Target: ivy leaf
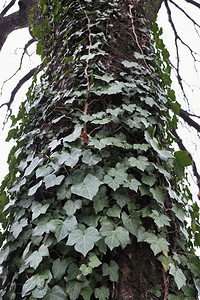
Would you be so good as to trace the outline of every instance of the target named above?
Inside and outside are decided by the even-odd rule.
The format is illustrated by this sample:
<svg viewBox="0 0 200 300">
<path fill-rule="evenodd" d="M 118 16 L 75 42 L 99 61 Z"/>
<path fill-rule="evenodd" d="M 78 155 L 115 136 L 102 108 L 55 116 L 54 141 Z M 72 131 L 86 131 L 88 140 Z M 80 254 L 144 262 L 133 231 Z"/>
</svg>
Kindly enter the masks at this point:
<svg viewBox="0 0 200 300">
<path fill-rule="evenodd" d="M 87 287 L 86 288 L 81 290 L 80 294 L 83 298 L 85 300 L 90 300 L 91 297 L 93 293 L 93 289 L 89 286 Z"/>
<path fill-rule="evenodd" d="M 182 222 L 185 220 L 186 214 L 183 208 L 174 203 L 172 209 L 172 210 L 175 214 L 178 219 Z"/>
<path fill-rule="evenodd" d="M 160 148 L 159 144 L 156 138 L 155 137 L 151 138 L 150 134 L 147 130 L 145 133 L 145 138 L 146 140 L 158 154 L 161 158 L 161 159 L 166 160 L 169 158 L 173 158 L 173 156 L 171 152 L 169 150 L 161 149 Z"/>
<path fill-rule="evenodd" d="M 74 215 L 74 214 L 78 208 L 79 209 L 80 209 L 82 205 L 82 201 L 81 200 L 71 201 L 73 200 L 68 200 L 65 204 L 63 208 L 66 212 L 68 216 L 70 216 Z"/>
<path fill-rule="evenodd" d="M 61 152 L 60 157 L 58 161 L 58 162 L 61 166 L 63 163 L 67 166 L 71 167 L 72 168 L 76 165 L 79 160 L 80 155 L 81 157 L 82 151 L 81 149 L 72 149 L 71 154 L 69 152 L 65 151 Z"/>
<path fill-rule="evenodd" d="M 102 183 L 96 176 L 89 174 L 88 174 L 83 181 L 83 182 L 76 184 L 72 185 L 71 190 L 72 193 L 90 200 L 92 200 L 95 195 L 97 194 L 99 187 Z"/>
<path fill-rule="evenodd" d="M 63 142 L 70 142 L 74 141 L 80 136 L 82 131 L 83 125 L 77 124 L 75 127 L 75 128 L 72 134 L 69 135 L 64 138 L 63 137 Z"/>
<path fill-rule="evenodd" d="M 150 192 L 152 193 L 154 198 L 158 203 L 163 204 L 164 204 L 165 200 L 165 192 L 163 188 L 159 186 L 158 186 L 154 188 L 150 188 Z"/>
<path fill-rule="evenodd" d="M 75 217 L 76 216 L 71 216 L 69 217 L 63 221 L 59 219 L 55 219 L 48 222 L 48 227 L 50 231 L 54 232 L 58 242 L 59 242 L 67 236 L 69 235 L 69 232 L 74 231 L 77 227 L 77 221 Z"/>
<path fill-rule="evenodd" d="M 118 264 L 113 260 L 111 260 L 109 265 L 106 263 L 105 262 L 102 266 L 103 276 L 109 276 L 109 279 L 112 281 L 117 282 L 119 277 L 119 271 L 118 273 L 119 268 Z"/>
<path fill-rule="evenodd" d="M 57 285 L 53 287 L 47 294 L 43 299 L 44 300 L 65 300 L 67 299 L 67 295 L 66 294 L 62 288 L 59 286 Z"/>
<path fill-rule="evenodd" d="M 14 186 L 10 189 L 9 190 L 10 193 L 16 192 L 20 192 L 19 191 L 21 187 L 21 186 L 25 185 L 26 181 L 26 178 L 23 178 L 23 179 L 18 182 L 19 183 L 14 183 Z"/>
<path fill-rule="evenodd" d="M 141 184 L 137 179 L 133 178 L 122 185 L 125 187 L 129 187 L 128 188 L 137 192 L 138 188 Z"/>
<path fill-rule="evenodd" d="M 90 253 L 89 256 L 89 264 L 88 265 L 93 268 L 95 268 L 102 264 L 100 260 L 98 259 L 97 255 L 93 254 L 95 253 Z"/>
<path fill-rule="evenodd" d="M 32 220 L 36 219 L 37 218 L 42 214 L 45 214 L 50 204 L 46 203 L 48 204 L 42 205 L 42 204 L 35 201 L 33 202 L 32 203 L 31 209 L 32 211 Z"/>
<path fill-rule="evenodd" d="M 152 186 L 155 184 L 156 180 L 156 178 L 155 177 L 151 175 L 152 176 L 144 174 L 142 177 L 142 182 L 147 185 L 151 187 Z"/>
<path fill-rule="evenodd" d="M 38 189 L 42 184 L 42 180 L 41 179 L 38 183 L 29 189 L 28 196 L 31 196 L 35 194 Z"/>
<path fill-rule="evenodd" d="M 138 67 L 139 66 L 138 63 L 132 61 L 124 60 L 123 62 L 122 60 L 122 65 L 123 63 L 124 67 L 129 68 Z"/>
<path fill-rule="evenodd" d="M 122 183 L 121 179 L 113 178 L 109 175 L 105 175 L 103 180 L 105 184 L 106 184 L 115 191 L 119 188 L 120 184 L 122 184 Z"/>
<path fill-rule="evenodd" d="M 65 274 L 67 268 L 72 261 L 72 260 L 69 256 L 67 259 L 63 259 L 57 258 L 57 259 L 53 261 L 52 270 L 53 275 L 54 279 L 59 281 Z"/>
<path fill-rule="evenodd" d="M 105 242 L 112 251 L 114 249 L 112 248 L 118 247 L 120 244 L 122 248 L 125 248 L 127 244 L 129 244 L 130 243 L 129 232 L 124 228 L 120 226 L 117 226 L 115 229 L 112 223 L 107 222 L 101 227 L 100 232 L 100 234 L 105 237 Z"/>
<path fill-rule="evenodd" d="M 61 175 L 57 177 L 56 176 L 55 174 L 48 174 L 50 175 L 45 176 L 43 180 L 44 180 L 45 185 L 46 189 L 47 189 L 56 185 L 60 185 L 60 184 L 64 178 L 66 176 L 62 175 Z"/>
<path fill-rule="evenodd" d="M 27 280 L 23 286 L 22 291 L 22 297 L 25 297 L 27 294 L 29 292 L 36 288 L 43 289 L 43 286 L 44 288 L 46 282 L 50 281 L 52 278 L 51 272 L 49 270 L 45 270 L 40 274 L 33 275 L 32 277 Z"/>
<path fill-rule="evenodd" d="M 170 218 L 163 214 L 159 214 L 158 211 L 154 210 L 153 210 L 151 215 L 149 216 L 154 219 L 154 221 L 158 227 L 159 228 L 166 226 L 170 226 Z"/>
<path fill-rule="evenodd" d="M 78 299 L 82 288 L 84 288 L 87 284 L 86 280 L 85 282 L 77 281 L 74 280 L 69 282 L 66 285 L 66 291 L 69 296 L 70 300 L 74 300 Z"/>
<path fill-rule="evenodd" d="M 98 241 L 100 239 L 100 235 L 97 229 L 93 227 L 90 227 L 83 231 L 79 229 L 75 230 L 69 234 L 67 245 L 71 245 L 69 246 L 75 245 L 75 250 L 81 253 L 85 256 L 94 246 L 94 243 Z"/>
<path fill-rule="evenodd" d="M 24 175 L 25 177 L 31 174 L 32 172 L 38 165 L 43 159 L 38 158 L 40 157 L 36 157 L 31 161 L 30 165 L 26 168 Z"/>
<path fill-rule="evenodd" d="M 98 162 L 102 160 L 102 158 L 97 154 L 93 154 L 91 150 L 85 150 L 83 153 L 82 162 L 88 164 L 89 166 L 96 165 Z"/>
<path fill-rule="evenodd" d="M 148 159 L 144 156 L 139 156 L 138 158 L 132 157 L 131 156 L 128 160 L 130 164 L 131 167 L 136 167 L 142 171 L 144 171 L 149 164 L 149 163 Z"/>
<path fill-rule="evenodd" d="M 39 251 L 35 251 L 25 260 L 25 264 L 30 265 L 30 267 L 34 268 L 35 269 L 36 269 L 43 259 L 44 256 L 49 256 L 49 252 L 47 246 L 43 245 L 41 245 L 39 249 L 37 250 Z"/>
<path fill-rule="evenodd" d="M 13 223 L 10 230 L 15 238 L 17 238 L 22 231 L 23 228 L 28 225 L 27 219 L 23 218 L 18 222 L 19 221 L 17 221 Z"/>
<path fill-rule="evenodd" d="M 53 169 L 51 166 L 47 166 L 46 165 L 42 166 L 38 168 L 37 167 L 36 174 L 36 178 L 43 177 L 44 177 L 52 173 Z"/>
<path fill-rule="evenodd" d="M 132 234 L 136 236 L 137 236 L 138 232 L 139 225 L 141 224 L 141 221 L 137 212 L 135 212 L 131 213 L 130 218 L 124 211 L 122 214 L 122 220 L 125 228 Z"/>
<path fill-rule="evenodd" d="M 169 243 L 168 244 L 167 240 L 162 237 L 158 237 L 155 235 L 151 233 L 147 232 L 147 236 L 144 241 L 148 242 L 149 243 L 151 248 L 154 253 L 154 255 L 156 255 L 160 252 L 164 251 L 168 251 L 168 247 Z"/>
<path fill-rule="evenodd" d="M 186 278 L 181 269 L 176 267 L 172 264 L 168 265 L 170 266 L 169 273 L 170 274 L 174 277 L 175 282 L 177 285 L 179 290 L 180 289 L 186 284 Z"/>
<path fill-rule="evenodd" d="M 114 204 L 113 207 L 108 209 L 106 213 L 107 216 L 120 218 L 121 210 L 121 208 L 116 204 Z"/>
<path fill-rule="evenodd" d="M 99 190 L 95 197 L 93 199 L 93 203 L 94 209 L 96 214 L 98 214 L 98 212 L 102 211 L 105 207 L 109 207 L 108 196 L 106 194 L 107 191 L 105 186 L 100 186 Z"/>
<path fill-rule="evenodd" d="M 99 287 L 101 288 L 95 288 L 94 292 L 95 298 L 99 299 L 100 300 L 105 300 L 109 298 L 110 292 L 108 288 L 109 287 L 103 286 Z"/>
<path fill-rule="evenodd" d="M 192 165 L 192 162 L 189 156 L 189 153 L 186 151 L 176 151 L 174 154 L 175 157 L 177 162 L 178 162 L 178 164 L 184 167 L 191 165 Z"/>
</svg>

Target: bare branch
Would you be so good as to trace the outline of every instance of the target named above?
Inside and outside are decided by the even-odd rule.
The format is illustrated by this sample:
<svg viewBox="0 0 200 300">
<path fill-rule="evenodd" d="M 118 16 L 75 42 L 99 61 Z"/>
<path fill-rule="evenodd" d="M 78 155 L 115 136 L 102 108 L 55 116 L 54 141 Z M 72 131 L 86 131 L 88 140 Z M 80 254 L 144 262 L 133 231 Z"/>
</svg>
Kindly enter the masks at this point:
<svg viewBox="0 0 200 300">
<path fill-rule="evenodd" d="M 183 143 L 181 138 L 179 136 L 174 128 L 172 128 L 172 132 L 176 139 L 177 139 L 177 143 L 179 147 L 179 148 L 181 151 L 185 151 L 189 153 L 189 157 L 190 157 L 192 163 L 192 167 L 193 173 L 197 180 L 197 184 L 200 191 L 200 176 L 197 170 L 196 164 L 194 160 L 193 159 L 192 155 L 188 152 Z"/>
<path fill-rule="evenodd" d="M 4 44 L 9 34 L 14 30 L 23 28 L 28 27 L 29 22 L 28 24 L 29 15 L 31 8 L 39 1 L 37 0 L 22 0 L 24 1 L 19 1 L 20 5 L 20 10 L 9 15 L 4 17 L 1 13 L 0 16 L 0 51 Z"/>
<path fill-rule="evenodd" d="M 22 78 L 20 80 L 16 86 L 13 90 L 10 97 L 9 101 L 0 105 L 0 108 L 4 107 L 2 106 L 7 106 L 8 116 L 7 114 L 6 121 L 4 121 L 4 126 L 10 116 L 12 111 L 11 110 L 11 106 L 14 100 L 16 94 L 24 83 L 28 81 L 34 74 L 37 69 L 37 67 L 36 67 L 31 70 Z"/>
<path fill-rule="evenodd" d="M 180 70 L 179 49 L 178 42 L 182 43 L 189 51 L 194 61 L 194 67 L 197 72 L 195 63 L 200 61 L 195 57 L 199 54 L 192 50 L 192 48 L 186 43 L 184 41 L 180 36 L 177 31 L 173 21 L 172 16 L 171 10 L 169 6 L 168 1 L 174 5 L 184 13 L 196 26 L 200 27 L 200 25 L 195 22 L 195 21 L 191 19 L 188 14 L 183 11 L 178 5 L 173 2 L 173 0 L 164 0 L 164 3 L 167 11 L 169 22 L 172 28 L 174 35 L 176 52 L 177 60 L 177 64 L 174 68 L 176 71 L 176 76 L 182 92 L 185 99 L 188 101 L 188 97 L 186 96 L 185 91 L 183 85 L 183 80 L 180 74 Z M 188 0 L 184 0 L 186 1 Z"/>
<path fill-rule="evenodd" d="M 180 114 L 179 114 L 182 119 L 189 125 L 194 128 L 200 133 L 200 124 L 196 123 L 193 119 L 192 120 L 189 113 L 182 109 L 180 109 Z"/>
<path fill-rule="evenodd" d="M 197 7 L 198 8 L 200 8 L 200 4 L 195 1 L 191 0 L 183 0 L 186 1 L 188 3 L 189 3 Z"/>
<path fill-rule="evenodd" d="M 2 85 L 0 94 L 1 96 L 3 88 L 5 84 L 5 83 L 12 79 L 18 72 L 20 69 L 21 71 L 22 61 L 23 63 L 23 58 L 25 54 L 26 53 L 29 46 L 34 42 L 35 42 L 35 39 L 33 38 L 29 40 L 24 47 L 24 51 L 23 52 L 20 60 L 20 64 L 18 68 L 13 75 L 4 81 Z"/>
<path fill-rule="evenodd" d="M 2 18 L 3 17 L 15 3 L 16 1 L 17 0 L 12 0 L 3 10 L 1 13 Z"/>
</svg>

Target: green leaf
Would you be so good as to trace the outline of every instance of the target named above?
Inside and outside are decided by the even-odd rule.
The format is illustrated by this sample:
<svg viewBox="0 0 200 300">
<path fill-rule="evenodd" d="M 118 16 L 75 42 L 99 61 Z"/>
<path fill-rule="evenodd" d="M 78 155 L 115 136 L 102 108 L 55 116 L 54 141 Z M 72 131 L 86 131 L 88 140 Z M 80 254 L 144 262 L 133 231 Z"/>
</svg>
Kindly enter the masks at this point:
<svg viewBox="0 0 200 300">
<path fill-rule="evenodd" d="M 36 269 L 43 259 L 44 256 L 49 256 L 49 252 L 47 246 L 43 245 L 41 245 L 39 249 L 37 250 L 39 251 L 35 251 L 25 260 L 25 264 L 30 265 L 30 267 L 34 268 L 35 269 Z"/>
<path fill-rule="evenodd" d="M 95 165 L 100 161 L 103 159 L 99 156 L 101 155 L 95 154 L 93 154 L 91 150 L 85 150 L 83 153 L 82 162 L 89 165 L 90 166 Z"/>
<path fill-rule="evenodd" d="M 175 282 L 178 287 L 178 289 L 181 289 L 186 283 L 186 278 L 181 269 L 177 267 L 176 267 L 172 264 L 168 265 L 170 266 L 169 273 L 170 274 L 174 277 Z"/>
<path fill-rule="evenodd" d="M 165 272 L 168 272 L 169 268 L 169 266 L 172 262 L 173 265 L 173 260 L 171 259 L 172 258 L 164 255 L 160 255 L 158 258 L 159 261 L 161 262 Z"/>
<path fill-rule="evenodd" d="M 125 187 L 129 187 L 128 188 L 137 192 L 138 188 L 141 184 L 137 179 L 133 178 L 122 185 Z"/>
<path fill-rule="evenodd" d="M 70 216 L 63 221 L 59 219 L 56 219 L 52 220 L 47 224 L 50 231 L 54 232 L 58 242 L 59 242 L 67 236 L 69 235 L 69 232 L 74 231 L 77 227 L 77 221 L 75 217 L 76 216 Z"/>
<path fill-rule="evenodd" d="M 93 227 L 90 227 L 83 231 L 79 229 L 75 230 L 69 234 L 67 245 L 71 245 L 69 246 L 75 245 L 75 250 L 81 253 L 85 256 L 94 246 L 94 243 L 98 241 L 100 239 L 100 235 L 97 229 Z"/>
<path fill-rule="evenodd" d="M 105 175 L 103 180 L 105 184 L 106 184 L 115 191 L 119 188 L 120 184 L 122 184 L 122 183 L 121 179 L 113 178 L 109 175 Z"/>
<path fill-rule="evenodd" d="M 71 281 L 66 284 L 66 291 L 69 296 L 70 300 L 74 300 L 78 299 L 82 288 L 84 288 L 87 284 L 87 282 L 75 281 L 76 280 L 72 281 Z"/>
<path fill-rule="evenodd" d="M 93 293 L 93 289 L 89 286 L 87 287 L 86 288 L 81 290 L 80 294 L 83 298 L 85 300 L 90 300 L 91 297 Z"/>
<path fill-rule="evenodd" d="M 154 253 L 154 255 L 156 255 L 160 252 L 164 251 L 168 251 L 168 247 L 169 243 L 168 244 L 167 240 L 162 237 L 158 237 L 155 235 L 151 233 L 148 232 L 146 233 L 147 237 L 146 236 L 145 241 L 149 243 L 151 248 Z"/>
<path fill-rule="evenodd" d="M 76 184 L 72 185 L 71 190 L 72 193 L 90 200 L 92 200 L 95 195 L 97 194 L 99 187 L 102 183 L 96 176 L 89 174 L 88 174 L 83 181 L 83 182 Z"/>
<path fill-rule="evenodd" d="M 101 288 L 95 288 L 94 292 L 95 298 L 99 299 L 100 300 L 105 300 L 109 298 L 110 292 L 108 288 L 109 287 L 103 286 L 99 287 Z"/>
<path fill-rule="evenodd" d="M 43 299 L 44 300 L 65 300 L 67 299 L 67 295 L 66 294 L 62 288 L 59 286 L 57 285 L 53 287 L 47 294 Z"/>
<path fill-rule="evenodd" d="M 150 192 L 151 192 L 154 198 L 158 203 L 163 204 L 164 204 L 165 200 L 165 192 L 163 188 L 159 186 L 158 186 L 154 188 L 150 188 Z"/>
<path fill-rule="evenodd" d="M 92 267 L 90 266 L 88 266 L 84 264 L 83 263 L 80 267 L 80 270 L 84 276 L 86 276 L 92 272 Z"/>
<path fill-rule="evenodd" d="M 55 174 L 48 174 L 50 175 L 45 176 L 43 180 L 44 180 L 45 185 L 46 189 L 47 189 L 56 185 L 60 185 L 60 184 L 64 178 L 66 176 L 62 175 L 61 175 L 57 177 L 56 176 Z"/>
<path fill-rule="evenodd" d="M 52 173 L 53 169 L 51 166 L 43 165 L 45 166 L 38 167 L 36 171 L 36 178 L 43 177 L 44 177 Z"/>
<path fill-rule="evenodd" d="M 145 138 L 146 140 L 158 154 L 161 158 L 161 159 L 166 160 L 169 158 L 173 158 L 173 156 L 171 152 L 169 150 L 161 149 L 160 148 L 159 144 L 156 138 L 155 137 L 151 138 L 150 134 L 147 130 L 145 133 Z"/>
<path fill-rule="evenodd" d="M 149 164 L 149 162 L 147 158 L 143 156 L 139 156 L 138 158 L 132 157 L 131 156 L 128 160 L 130 164 L 131 167 L 136 167 L 142 171 L 144 171 Z"/>
<path fill-rule="evenodd" d="M 111 260 L 109 265 L 106 263 L 105 262 L 102 266 L 103 276 L 109 276 L 109 278 L 111 281 L 118 282 L 119 274 L 118 269 L 119 271 L 119 267 L 117 263 L 113 260 Z"/>
<path fill-rule="evenodd" d="M 19 191 L 21 187 L 22 186 L 26 184 L 26 178 L 23 178 L 23 179 L 19 181 L 16 183 L 14 183 L 14 186 L 10 189 L 9 190 L 10 193 L 16 192 L 20 192 Z"/>
<path fill-rule="evenodd" d="M 113 207 L 108 209 L 106 213 L 107 216 L 120 218 L 121 212 L 121 208 L 116 204 L 114 204 Z"/>
<path fill-rule="evenodd" d="M 63 208 L 66 212 L 68 216 L 70 216 L 75 215 L 73 214 L 77 211 L 76 210 L 80 209 L 82 205 L 82 201 L 81 200 L 71 201 L 73 200 L 68 200 L 65 204 Z"/>
<path fill-rule="evenodd" d="M 57 258 L 57 259 L 53 261 L 52 270 L 52 272 L 54 279 L 59 281 L 64 276 L 66 272 L 66 270 L 68 266 L 72 261 L 72 260 L 69 256 L 67 259 L 63 259 Z"/>
<path fill-rule="evenodd" d="M 93 268 L 95 268 L 102 264 L 100 260 L 98 258 L 96 254 L 92 253 L 90 253 L 89 256 L 89 264 L 87 264 Z"/>
<path fill-rule="evenodd" d="M 41 179 L 38 183 L 29 189 L 28 196 L 31 196 L 35 194 L 38 189 L 42 184 L 42 180 Z"/>
<path fill-rule="evenodd" d="M 144 174 L 142 177 L 142 182 L 147 185 L 151 186 L 154 185 L 155 181 L 156 183 L 156 178 L 155 177 L 151 175 L 152 176 Z"/>
<path fill-rule="evenodd" d="M 27 219 L 23 218 L 18 222 L 19 221 L 17 221 L 13 223 L 10 229 L 10 230 L 15 238 L 17 238 L 22 231 L 23 228 L 28 225 Z"/>
<path fill-rule="evenodd" d="M 112 223 L 107 222 L 105 223 L 104 223 L 100 230 L 100 234 L 105 237 L 105 242 L 112 251 L 114 249 L 112 248 L 118 247 L 120 244 L 122 248 L 125 248 L 127 244 L 130 244 L 129 232 L 124 228 L 119 226 L 118 225 L 115 229 L 114 226 Z"/>
<path fill-rule="evenodd" d="M 174 203 L 172 209 L 172 210 L 175 214 L 178 219 L 182 222 L 184 221 L 186 216 L 186 212 L 184 210 L 181 206 L 178 206 L 178 204 Z"/>
<path fill-rule="evenodd" d="M 192 162 L 189 156 L 189 153 L 186 151 L 176 151 L 174 154 L 175 157 L 177 162 L 178 162 L 178 164 L 184 167 L 191 165 L 192 165 Z"/>
<path fill-rule="evenodd" d="M 31 174 L 32 172 L 38 165 L 43 159 L 38 158 L 40 157 L 35 157 L 31 162 L 29 166 L 27 167 L 25 171 L 24 176 L 27 176 Z"/>
<path fill-rule="evenodd" d="M 71 167 L 72 168 L 76 165 L 79 160 L 80 157 L 82 153 L 82 150 L 80 149 L 72 149 L 71 154 L 70 153 L 66 151 L 62 151 L 60 155 L 60 157 L 58 161 L 58 162 L 61 166 L 63 163 L 67 166 Z"/>
<path fill-rule="evenodd" d="M 70 142 L 74 141 L 80 136 L 82 131 L 83 125 L 77 124 L 75 127 L 75 128 L 72 134 L 69 135 L 64 138 L 63 137 L 63 142 Z"/>
<path fill-rule="evenodd" d="M 159 228 L 166 226 L 170 226 L 170 218 L 163 214 L 159 214 L 158 211 L 154 210 L 153 210 L 151 215 L 149 216 L 154 219 L 154 221 L 158 227 Z"/>
<path fill-rule="evenodd" d="M 131 61 L 126 60 L 122 61 L 123 66 L 127 68 L 131 68 L 136 67 L 137 68 L 139 66 L 138 63 Z"/>
<path fill-rule="evenodd" d="M 52 276 L 50 271 L 49 270 L 45 270 L 40 274 L 33 275 L 32 277 L 27 280 L 23 286 L 22 291 L 22 297 L 26 296 L 30 291 L 32 291 L 32 295 L 36 298 L 43 298 L 45 295 L 48 289 L 47 283 L 52 279 Z"/>
<path fill-rule="evenodd" d="M 31 208 L 32 212 L 32 220 L 36 219 L 37 218 L 42 214 L 45 214 L 47 210 L 50 205 L 51 204 L 46 203 L 48 204 L 42 205 L 42 204 L 35 201 L 33 201 L 32 204 Z"/>
<path fill-rule="evenodd" d="M 122 219 L 125 229 L 126 229 L 132 234 L 135 236 L 137 236 L 139 226 L 141 223 L 141 221 L 137 212 L 135 212 L 131 213 L 130 218 L 124 211 L 122 214 Z"/>
<path fill-rule="evenodd" d="M 100 186 L 99 190 L 95 197 L 93 199 L 93 203 L 94 209 L 96 214 L 98 214 L 98 212 L 102 211 L 105 207 L 109 207 L 108 196 L 106 194 L 107 191 L 105 186 Z"/>
</svg>

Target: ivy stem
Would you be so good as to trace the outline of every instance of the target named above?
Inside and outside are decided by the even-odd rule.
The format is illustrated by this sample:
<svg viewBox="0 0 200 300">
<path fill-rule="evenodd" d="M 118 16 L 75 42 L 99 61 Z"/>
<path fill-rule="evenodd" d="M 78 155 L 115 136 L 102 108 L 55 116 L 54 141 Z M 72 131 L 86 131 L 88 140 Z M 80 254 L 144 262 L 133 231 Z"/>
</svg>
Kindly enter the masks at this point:
<svg viewBox="0 0 200 300">
<path fill-rule="evenodd" d="M 138 37 L 135 30 L 134 22 L 134 18 L 132 12 L 132 8 L 134 8 L 134 6 L 133 5 L 129 5 L 129 10 L 128 17 L 130 18 L 132 26 L 132 29 L 135 39 L 137 45 L 140 50 L 140 51 L 143 56 L 143 60 L 146 66 L 151 73 L 152 73 L 152 71 L 148 65 L 144 57 L 144 53 L 143 50 L 140 45 L 138 39 Z"/>
</svg>

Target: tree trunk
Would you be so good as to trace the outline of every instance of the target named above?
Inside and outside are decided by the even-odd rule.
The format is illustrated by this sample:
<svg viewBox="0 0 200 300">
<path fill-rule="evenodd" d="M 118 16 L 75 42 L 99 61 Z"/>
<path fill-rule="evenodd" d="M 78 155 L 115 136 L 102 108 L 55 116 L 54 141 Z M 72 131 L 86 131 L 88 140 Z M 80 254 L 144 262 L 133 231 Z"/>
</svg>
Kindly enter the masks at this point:
<svg viewBox="0 0 200 300">
<path fill-rule="evenodd" d="M 3 299 L 115 299 L 119 300 L 158 299 L 184 299 L 190 295 L 191 299 L 198 299 L 193 279 L 198 276 L 196 270 L 191 272 L 186 240 L 180 230 L 180 225 L 184 227 L 182 216 L 184 212 L 179 199 L 180 192 L 179 181 L 184 167 L 176 161 L 170 146 L 173 139 L 170 130 L 175 124 L 175 111 L 173 121 L 169 115 L 168 108 L 175 100 L 169 86 L 170 81 L 167 56 L 163 65 L 161 60 L 165 49 L 161 47 L 155 52 L 150 29 L 162 1 L 132 1 L 128 0 L 114 1 L 86 0 L 76 1 L 47 1 L 43 0 L 34 14 L 36 20 L 42 12 L 42 23 L 34 27 L 33 32 L 38 39 L 37 51 L 43 58 L 44 72 L 39 86 L 34 81 L 27 95 L 27 102 L 21 106 L 19 114 L 12 122 L 18 125 L 10 131 L 9 138 L 15 137 L 18 142 L 10 155 L 10 172 L 3 184 L 4 189 L 9 188 L 10 203 L 4 212 L 10 217 L 3 237 L 6 241 L 2 251 L 3 276 L 1 294 Z M 153 36 L 157 47 L 161 42 L 155 28 Z M 2 196 L 5 203 L 8 195 L 4 191 Z"/>
</svg>

